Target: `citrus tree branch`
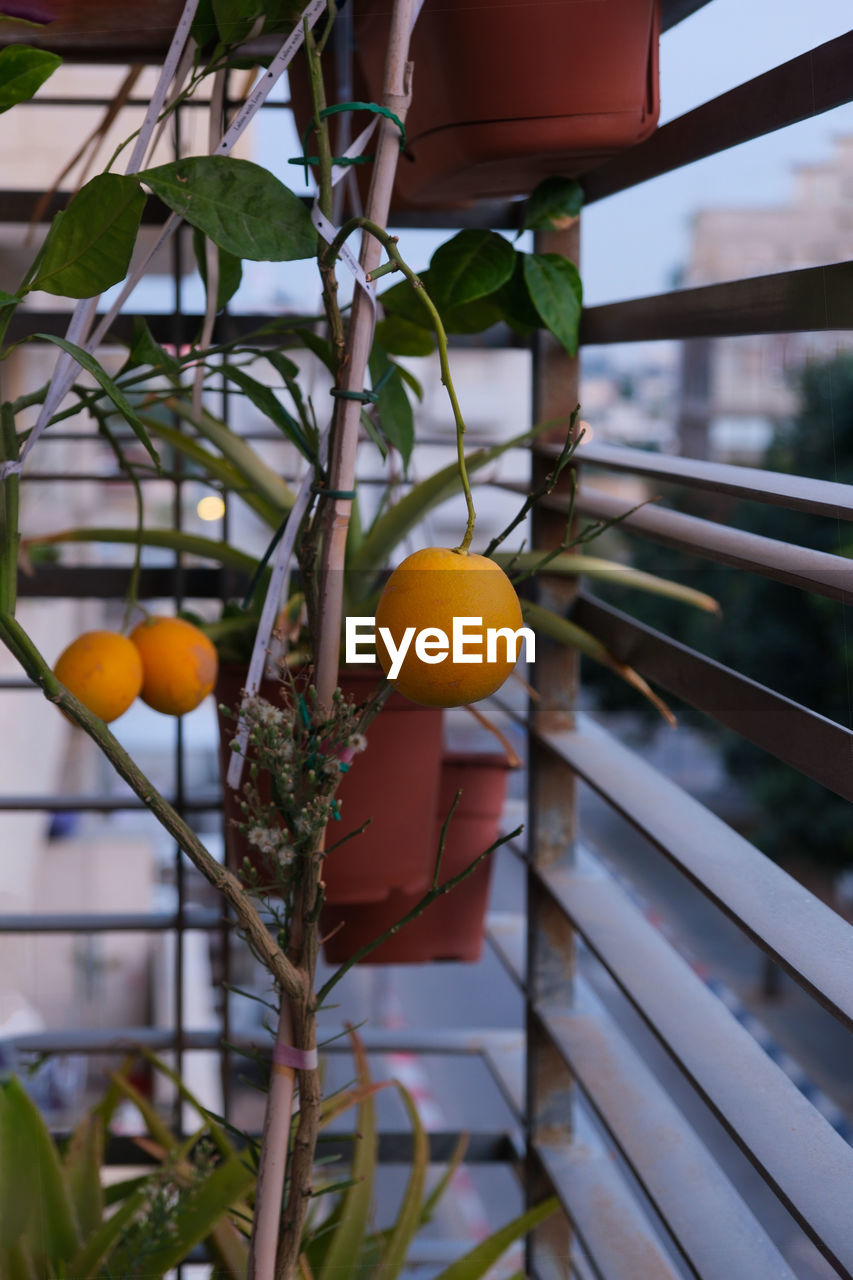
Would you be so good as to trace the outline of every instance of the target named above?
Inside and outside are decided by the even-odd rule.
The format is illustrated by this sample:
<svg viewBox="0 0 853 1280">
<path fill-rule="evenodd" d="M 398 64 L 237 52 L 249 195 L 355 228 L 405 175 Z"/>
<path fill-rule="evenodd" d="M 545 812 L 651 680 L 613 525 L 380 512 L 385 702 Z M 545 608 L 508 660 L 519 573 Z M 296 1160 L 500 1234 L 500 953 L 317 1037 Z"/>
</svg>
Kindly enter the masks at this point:
<svg viewBox="0 0 853 1280">
<path fill-rule="evenodd" d="M 297 970 L 270 935 L 266 925 L 237 877 L 214 858 L 184 820 L 158 791 L 125 751 L 102 720 L 93 714 L 61 684 L 20 623 L 8 613 L 0 613 L 0 637 L 31 679 L 41 687 L 46 697 L 91 737 L 115 769 L 180 846 L 196 867 L 230 904 L 251 948 L 289 998 L 296 998 L 302 994 L 302 980 Z"/>
</svg>

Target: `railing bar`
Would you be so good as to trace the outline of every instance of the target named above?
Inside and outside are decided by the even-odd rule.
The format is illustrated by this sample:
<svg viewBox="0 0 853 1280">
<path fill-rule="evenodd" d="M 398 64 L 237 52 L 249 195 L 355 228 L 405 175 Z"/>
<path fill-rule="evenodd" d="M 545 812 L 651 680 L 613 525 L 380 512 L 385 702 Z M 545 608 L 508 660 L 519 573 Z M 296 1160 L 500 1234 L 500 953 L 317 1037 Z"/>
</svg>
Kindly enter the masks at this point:
<svg viewBox="0 0 853 1280">
<path fill-rule="evenodd" d="M 640 449 L 591 442 L 582 443 L 578 457 L 581 462 L 609 470 L 651 477 L 667 482 L 747 499 L 846 520 L 853 520 L 853 485 L 747 467 L 648 452 Z M 536 451 L 555 457 L 560 450 L 550 445 L 541 445 Z"/>
<path fill-rule="evenodd" d="M 658 632 L 599 600 L 583 593 L 573 609 L 571 618 L 602 641 L 618 659 L 628 664 L 657 685 L 724 725 L 810 778 L 848 800 L 853 801 L 853 731 L 813 711 Z"/>
<path fill-rule="evenodd" d="M 853 33 L 847 32 L 743 83 L 660 127 L 649 139 L 593 171 L 583 179 L 586 205 L 697 161 L 841 106 L 853 99 L 850 67 L 853 60 Z"/>
<path fill-rule="evenodd" d="M 654 1236 L 651 1226 L 607 1153 L 594 1150 L 585 1146 L 553 1147 L 537 1144 L 534 1150 L 538 1161 L 556 1193 L 584 1249 L 602 1280 L 678 1280 L 678 1274 Z"/>
<path fill-rule="evenodd" d="M 8 914 L 0 915 L 0 934 L 40 934 L 74 932 L 92 933 L 119 932 L 160 932 L 175 929 L 178 924 L 177 914 L 170 912 L 158 913 L 126 913 Z M 219 911 L 197 910 L 186 913 L 184 928 L 211 931 L 222 926 L 223 918 Z"/>
<path fill-rule="evenodd" d="M 853 1151 L 721 1002 L 644 917 L 611 878 L 558 871 L 544 871 L 539 878 L 569 916 L 593 952 L 700 1095 L 817 1247 L 846 1280 L 853 1276 L 853 1220 L 847 1210 L 853 1196 Z"/>
<path fill-rule="evenodd" d="M 579 717 L 577 730 L 537 736 L 654 845 L 764 951 L 778 961 L 805 990 L 849 1028 L 853 1030 L 853 988 L 848 977 L 853 970 L 853 927 L 710 811 L 584 715 Z"/>
<path fill-rule="evenodd" d="M 596 306 L 583 311 L 579 340 L 585 345 L 675 339 L 844 330 L 853 327 L 853 263 L 846 261 L 700 287 L 675 290 L 669 293 Z"/>
<path fill-rule="evenodd" d="M 853 560 L 781 541 L 650 504 L 628 515 L 630 508 L 627 500 L 582 485 L 578 492 L 575 510 L 596 520 L 622 517 L 619 528 L 693 556 L 725 564 L 779 581 L 803 590 L 848 603 L 853 595 Z M 552 496 L 542 499 L 542 505 L 555 510 L 567 510 L 567 500 Z"/>
<path fill-rule="evenodd" d="M 751 1280 L 794 1280 L 794 1275 L 747 1205 L 668 1094 L 599 1004 L 587 996 L 587 1011 L 566 1013 L 540 1008 L 536 1012 L 609 1135 L 618 1148 L 695 1275 L 702 1280 L 717 1280 L 721 1276 L 749 1275 Z"/>
<path fill-rule="evenodd" d="M 149 808 L 138 798 L 128 793 L 127 797 L 108 797 L 93 795 L 4 796 L 0 797 L 0 812 L 66 812 L 70 813 L 85 812 L 105 813 L 144 810 Z M 222 794 L 218 791 L 184 803 L 183 807 L 186 812 L 215 812 L 222 808 Z M 167 802 L 174 805 L 174 797 L 170 797 Z"/>
</svg>

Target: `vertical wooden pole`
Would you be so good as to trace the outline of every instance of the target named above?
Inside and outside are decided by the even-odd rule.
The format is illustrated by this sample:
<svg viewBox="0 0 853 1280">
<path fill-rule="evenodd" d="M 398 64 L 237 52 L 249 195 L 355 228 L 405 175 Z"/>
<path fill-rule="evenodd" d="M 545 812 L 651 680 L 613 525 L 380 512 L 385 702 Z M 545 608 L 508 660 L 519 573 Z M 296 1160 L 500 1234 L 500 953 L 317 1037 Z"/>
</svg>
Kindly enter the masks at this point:
<svg viewBox="0 0 853 1280">
<path fill-rule="evenodd" d="M 532 726 L 529 760 L 529 836 L 527 976 L 527 1069 L 526 1092 L 527 1138 L 526 1195 L 531 1205 L 553 1191 L 535 1154 L 537 1146 L 565 1147 L 572 1139 L 572 1079 L 567 1069 L 534 1014 L 537 1006 L 567 1007 L 571 1004 L 574 964 L 574 936 L 570 925 L 539 884 L 535 869 L 571 863 L 577 831 L 577 784 L 574 776 L 559 759 L 536 741 L 536 730 L 555 730 L 573 727 L 579 680 L 579 657 L 575 651 L 538 636 L 533 682 L 542 701 L 531 706 Z M 570 357 L 549 334 L 540 334 L 534 352 L 534 420 L 570 415 L 578 401 L 578 359 Z M 557 1213 L 529 1238 L 527 1274 L 540 1280 L 555 1280 L 568 1274 L 571 1236 L 567 1219 Z M 561 232 L 537 235 L 536 252 L 557 252 L 577 263 L 579 256 L 579 222 Z M 553 512 L 537 511 L 533 515 L 532 544 L 536 549 L 556 546 L 563 537 L 565 520 Z M 539 599 L 550 607 L 565 612 L 577 590 L 574 581 L 541 578 Z M 552 463 L 532 457 L 532 485 L 539 484 Z"/>
</svg>

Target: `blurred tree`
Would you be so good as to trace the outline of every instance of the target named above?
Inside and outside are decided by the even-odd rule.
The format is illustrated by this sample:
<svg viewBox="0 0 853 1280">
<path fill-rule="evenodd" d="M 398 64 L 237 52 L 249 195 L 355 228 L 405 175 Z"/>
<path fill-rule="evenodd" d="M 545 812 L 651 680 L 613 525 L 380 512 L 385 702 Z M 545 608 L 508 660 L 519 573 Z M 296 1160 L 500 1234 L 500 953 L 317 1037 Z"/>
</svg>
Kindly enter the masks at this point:
<svg viewBox="0 0 853 1280">
<path fill-rule="evenodd" d="M 706 561 L 687 561 L 683 555 L 631 538 L 630 557 L 636 567 L 678 578 L 714 595 L 722 606 L 722 620 L 709 619 L 650 596 L 627 604 L 625 592 L 601 591 L 615 606 L 633 610 L 643 621 L 823 715 L 848 725 L 853 723 L 853 620 L 848 609 L 838 602 Z M 750 796 L 756 813 L 748 835 L 769 856 L 788 865 L 818 864 L 829 872 L 853 864 L 853 823 L 848 803 L 735 735 L 685 709 L 678 714 L 718 739 L 729 774 Z M 794 419 L 777 431 L 761 463 L 766 469 L 853 484 L 853 354 L 806 366 L 800 375 L 801 407 Z M 757 502 L 741 503 L 693 491 L 674 491 L 665 495 L 672 506 L 758 534 L 836 554 L 853 554 L 853 528 L 843 521 L 810 516 Z M 613 680 L 593 676 L 592 682 L 601 708 L 625 710 L 629 704 Z"/>
</svg>

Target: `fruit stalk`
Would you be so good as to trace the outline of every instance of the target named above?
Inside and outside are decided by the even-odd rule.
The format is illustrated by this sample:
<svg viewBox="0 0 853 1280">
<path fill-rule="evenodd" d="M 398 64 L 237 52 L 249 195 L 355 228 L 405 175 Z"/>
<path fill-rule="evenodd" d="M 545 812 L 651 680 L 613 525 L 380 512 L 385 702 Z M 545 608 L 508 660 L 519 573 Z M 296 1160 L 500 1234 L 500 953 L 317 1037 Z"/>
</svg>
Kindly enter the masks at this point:
<svg viewBox="0 0 853 1280">
<path fill-rule="evenodd" d="M 13 471 L 0 484 L 0 612 L 14 617 L 17 595 L 17 564 L 20 539 L 18 515 L 19 503 L 19 474 Z M 4 404 L 0 413 L 0 461 L 17 461 L 19 454 L 17 437 L 10 405 Z"/>
</svg>

